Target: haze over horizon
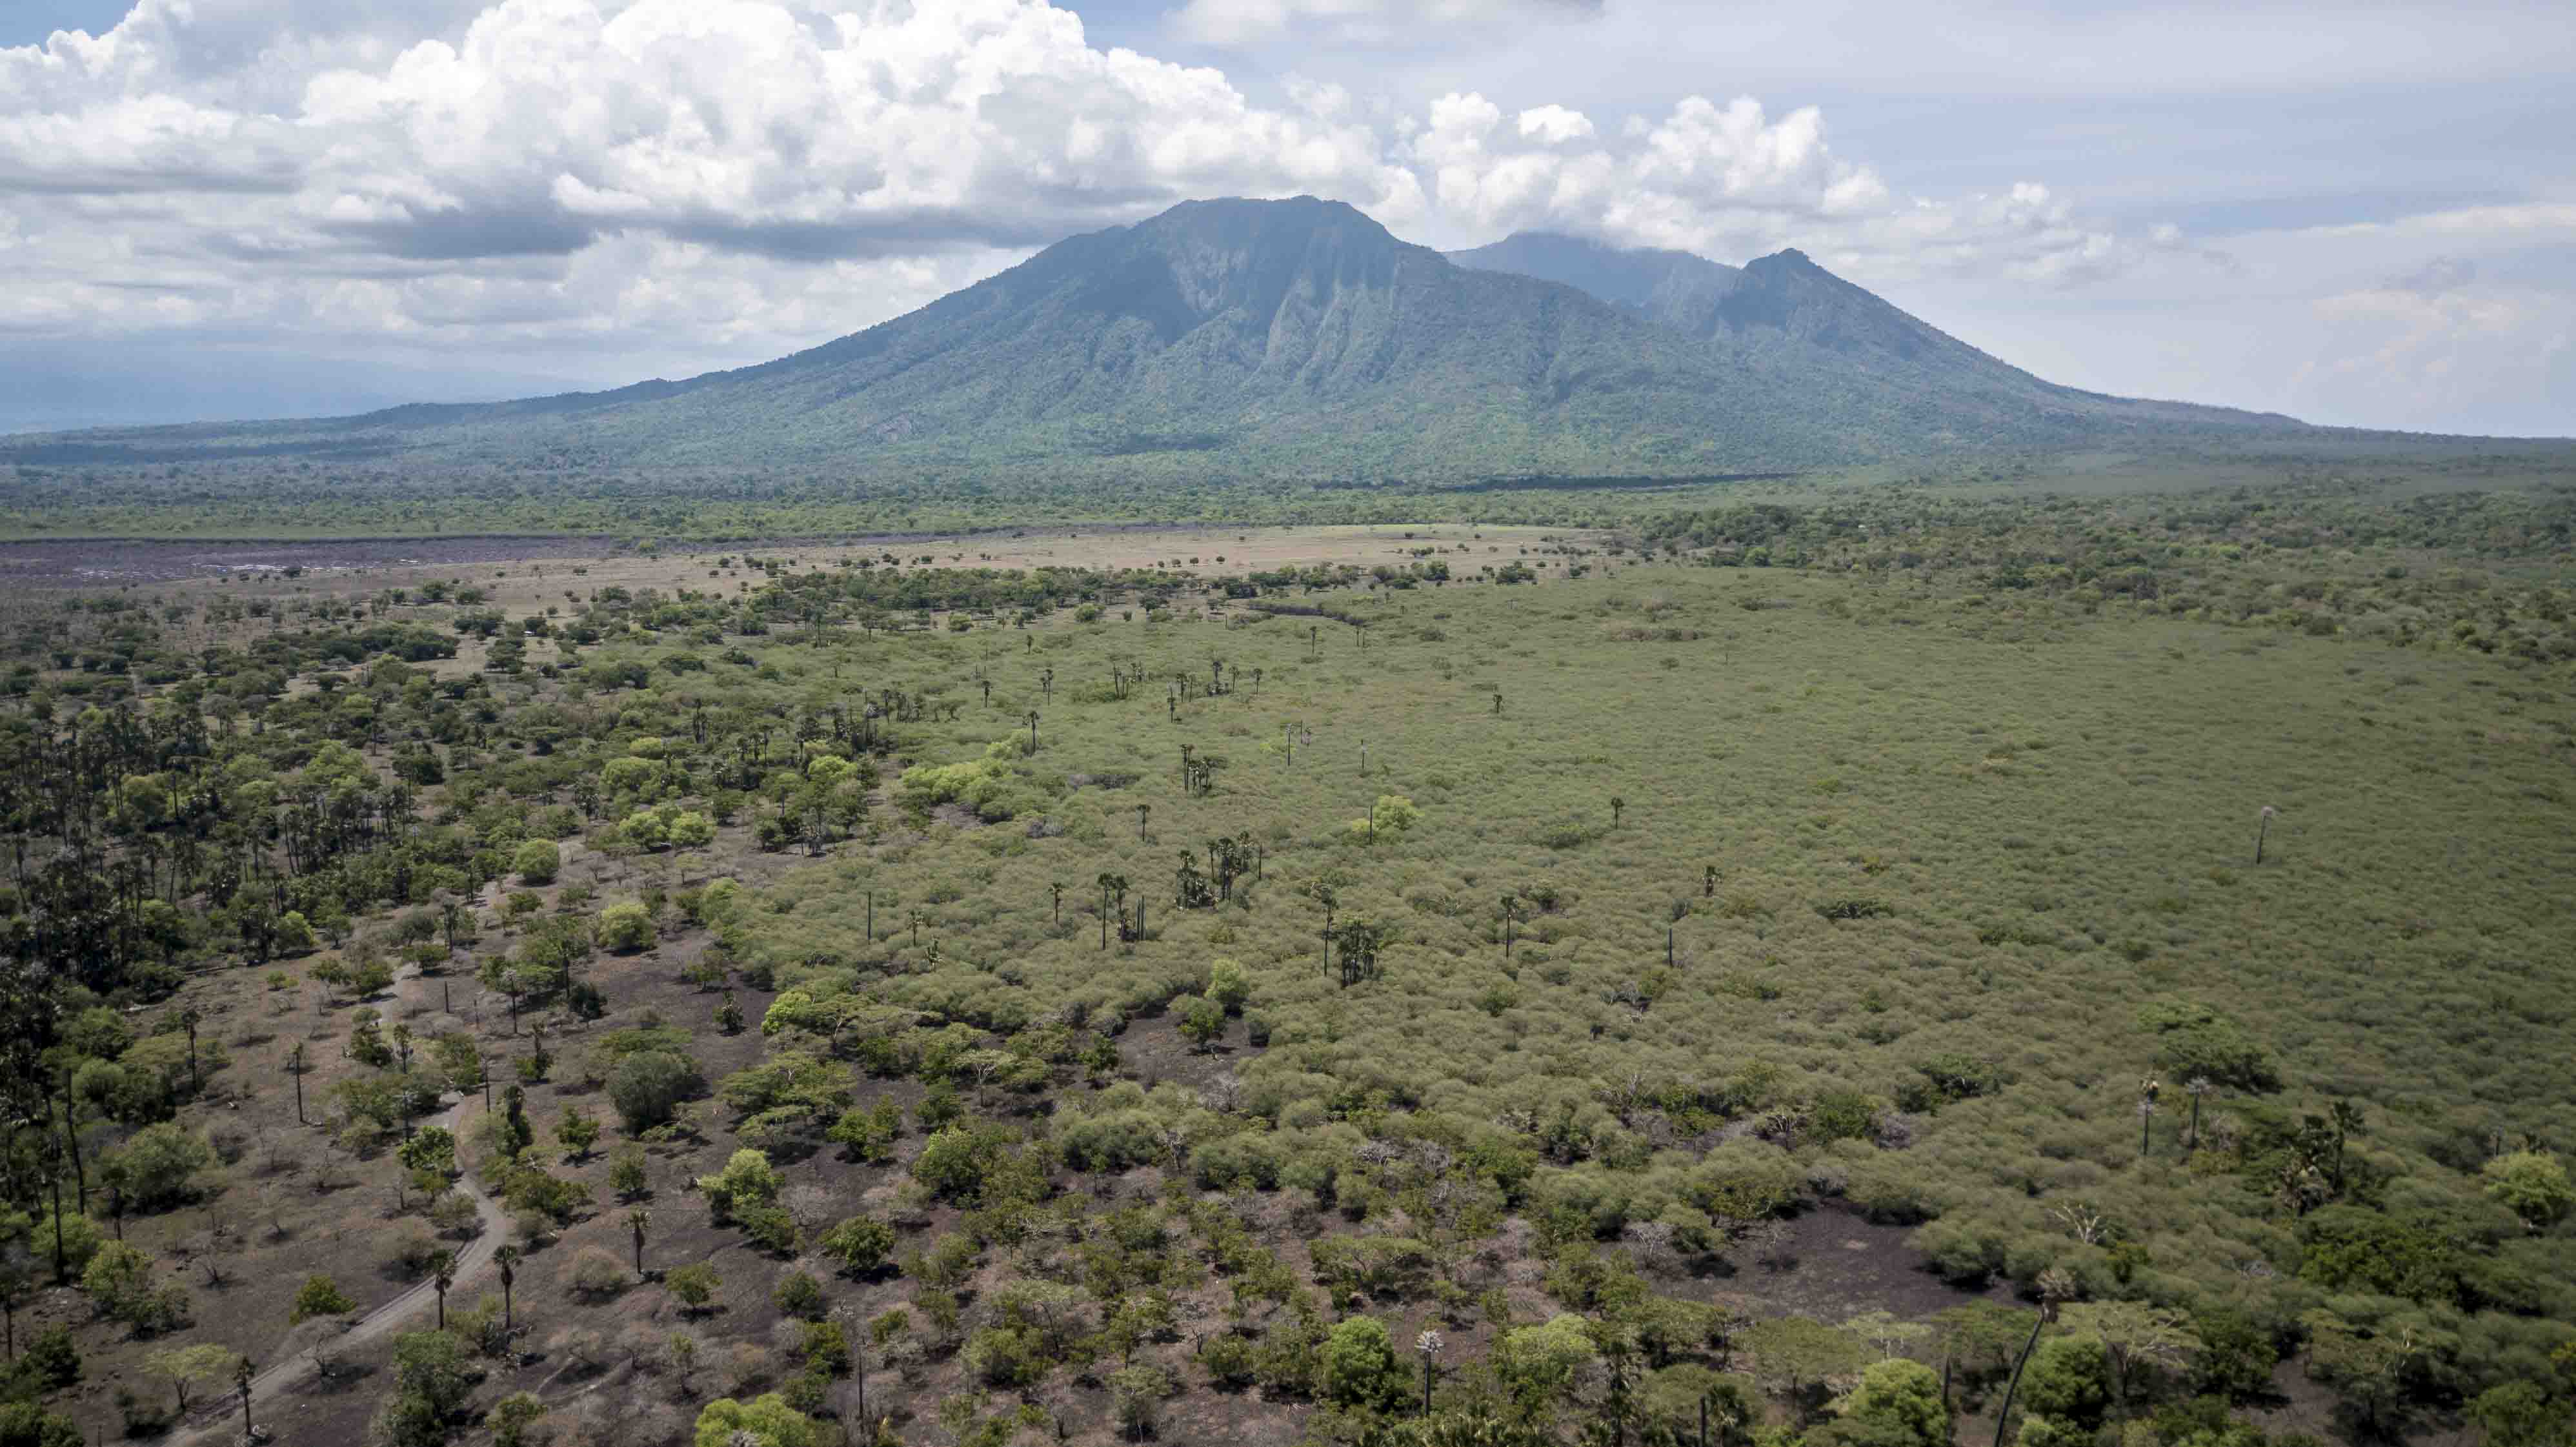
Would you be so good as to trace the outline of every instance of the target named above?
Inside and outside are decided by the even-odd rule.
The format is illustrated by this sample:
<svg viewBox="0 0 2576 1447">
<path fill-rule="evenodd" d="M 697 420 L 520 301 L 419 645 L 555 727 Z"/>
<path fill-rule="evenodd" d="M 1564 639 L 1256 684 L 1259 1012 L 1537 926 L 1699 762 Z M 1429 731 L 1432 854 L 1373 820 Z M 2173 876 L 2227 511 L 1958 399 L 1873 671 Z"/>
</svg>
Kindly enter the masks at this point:
<svg viewBox="0 0 2576 1447">
<path fill-rule="evenodd" d="M 0 17 L 0 402 L 0 428 L 299 414 L 617 385 L 763 361 L 907 312 L 1078 232 L 1139 220 L 1186 198 L 1311 193 L 1359 206 L 1407 240 L 1451 250 L 1541 229 L 1740 262 L 1788 246 L 2014 365 L 2077 388 L 2273 411 L 2338 425 L 2523 435 L 2576 433 L 2576 39 L 2544 6 L 2441 11 L 2233 8 L 2188 18 L 2108 5 L 2045 20 L 1997 10 L 1941 26 L 1893 6 L 1711 18 L 1696 6 L 1520 0 L 1474 19 L 1454 0 L 1163 0 L 1070 7 L 992 0 L 926 6 L 660 0 L 142 0 L 35 0 Z"/>
</svg>

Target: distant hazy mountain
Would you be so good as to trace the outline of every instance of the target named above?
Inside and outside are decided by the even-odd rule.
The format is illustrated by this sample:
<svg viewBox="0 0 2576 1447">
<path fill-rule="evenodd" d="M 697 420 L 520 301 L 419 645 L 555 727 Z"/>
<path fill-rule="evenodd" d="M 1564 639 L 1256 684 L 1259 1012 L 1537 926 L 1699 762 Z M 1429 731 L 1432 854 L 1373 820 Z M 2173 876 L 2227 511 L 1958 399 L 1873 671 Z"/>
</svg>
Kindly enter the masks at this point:
<svg viewBox="0 0 2576 1447">
<path fill-rule="evenodd" d="M 1780 469 L 1945 452 L 2299 430 L 2295 421 L 2222 409 L 2130 402 L 2051 386 L 1967 347 L 1786 251 L 1737 270 L 1676 253 L 1616 252 L 1559 237 L 1521 237 L 1453 259 L 1398 239 L 1346 204 L 1299 200 L 1187 202 L 1143 223 L 1070 238 L 1013 268 L 905 316 L 768 364 L 677 381 L 487 405 L 411 406 L 335 420 L 112 430 L 0 440 L 0 461 L 108 463 L 293 456 L 500 466 L 802 466 L 893 478 L 920 471 L 1122 469 L 1144 476 L 1268 475 L 1460 481 L 1495 475 L 1672 475 Z"/>
<path fill-rule="evenodd" d="M 273 349 L 217 348 L 166 339 L 106 341 L 0 340 L 0 433 L 142 426 L 260 416 L 308 418 L 345 415 L 430 398 L 485 401 L 568 385 L 562 377 L 522 372 L 486 372 L 467 379 L 433 368 L 278 352 Z"/>
<path fill-rule="evenodd" d="M 1451 262 L 1476 269 L 1514 273 L 1567 284 L 1639 316 L 1707 336 L 1713 331 L 1707 320 L 1714 306 L 1742 282 L 1744 271 L 1685 252 L 1642 248 L 1626 249 L 1555 233 L 1523 232 L 1481 248 L 1445 253 Z"/>
<path fill-rule="evenodd" d="M 1823 269 L 1795 248 L 1759 258 L 1738 269 L 1681 251 L 1619 248 L 1554 233 L 1519 233 L 1489 246 L 1446 254 L 1456 264 L 1570 284 L 1639 318 L 1734 351 L 1822 351 L 1894 389 L 1931 396 L 1975 414 L 2027 408 L 2073 425 L 2126 429 L 2171 423 L 2186 426 L 2296 426 L 2289 419 L 2185 404 L 2136 401 L 2054 385 L 1968 345 Z"/>
</svg>

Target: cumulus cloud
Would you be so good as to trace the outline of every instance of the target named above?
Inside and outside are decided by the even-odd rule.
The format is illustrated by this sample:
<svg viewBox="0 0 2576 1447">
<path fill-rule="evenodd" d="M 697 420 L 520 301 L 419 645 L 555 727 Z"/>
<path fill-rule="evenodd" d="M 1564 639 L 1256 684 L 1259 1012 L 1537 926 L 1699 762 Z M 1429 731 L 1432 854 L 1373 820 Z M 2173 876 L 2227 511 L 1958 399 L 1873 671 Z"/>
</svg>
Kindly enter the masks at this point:
<svg viewBox="0 0 2576 1447">
<path fill-rule="evenodd" d="M 1452 93 L 1433 102 L 1408 143 L 1441 221 L 1490 235 L 1520 229 L 1563 230 L 1618 244 L 1685 250 L 1735 262 L 1792 245 L 1868 281 L 1895 281 L 1930 274 L 1999 276 L 2040 285 L 2071 285 L 2117 274 L 2154 252 L 2190 249 L 2170 226 L 2138 237 L 2086 222 L 2066 199 L 2035 180 L 1964 198 L 1903 197 L 1873 168 L 1834 151 L 1821 110 L 1806 106 L 1775 116 L 1756 98 L 1685 97 L 1660 117 L 1634 116 L 1614 134 L 1601 134 L 1582 113 L 1552 105 L 1524 110 L 1508 125 L 1499 106 L 1477 93 Z"/>
<path fill-rule="evenodd" d="M 1135 220 L 1188 197 L 1314 193 L 1352 202 L 1405 235 L 1456 244 L 1537 226 L 1737 260 L 1792 244 L 1872 282 L 1935 270 L 2061 285 L 2110 274 L 2180 239 L 2126 236 L 2084 222 L 2062 196 L 2036 181 L 1970 197 L 1914 198 L 1833 146 L 1821 111 L 1694 96 L 1614 125 L 1562 104 L 1506 108 L 1472 91 L 1408 98 L 1289 78 L 1281 105 L 1258 103 L 1221 71 L 1093 45 L 1074 12 L 1031 0 L 143 0 L 118 28 L 0 51 L 0 331 L 366 338 L 463 349 L 624 348 L 710 363 L 747 360 L 895 315 L 1075 231 Z M 1457 19 L 1468 0 L 1192 0 L 1176 25 L 1401 26 Z M 1584 15 L 1585 4 L 1519 0 L 1525 14 Z"/>
<path fill-rule="evenodd" d="M 2477 268 L 2473 262 L 2460 257 L 2438 256 L 2391 279 L 2385 289 L 2431 298 L 2459 290 L 2476 280 Z"/>
<path fill-rule="evenodd" d="M 1581 19 L 1601 13 L 1604 0 L 1187 0 L 1170 13 L 1171 28 L 1182 38 L 1204 44 L 1239 47 L 1302 35 L 1337 43 L 1382 45 L 1408 37 L 1434 39 L 1445 26 L 1507 24 L 1534 19 Z"/>
<path fill-rule="evenodd" d="M 1592 138 L 1596 130 L 1591 120 L 1581 112 L 1558 105 L 1550 104 L 1521 111 L 1517 119 L 1518 133 L 1525 139 L 1534 139 L 1547 144 L 1559 144 Z"/>
<path fill-rule="evenodd" d="M 2376 285 L 2345 291 L 2312 301 L 2309 308 L 2321 330 L 2320 346 L 2294 382 L 2299 391 L 2358 404 L 2382 425 L 2440 427 L 2440 419 L 2508 399 L 2529 404 L 2535 417 L 2546 410 L 2543 382 L 2568 361 L 2576 342 L 2576 303 L 2565 293 L 2481 282 L 2476 265 L 2455 257 L 2438 257 Z"/>
<path fill-rule="evenodd" d="M 1088 45 L 1078 16 L 1033 0 L 880 3 L 849 14 L 796 0 L 513 0 L 463 7 L 438 0 L 146 0 L 113 32 L 0 51 L 0 213 L 14 238 L 0 326 L 161 324 L 267 307 L 283 326 L 328 316 L 342 326 L 481 335 L 548 311 L 575 330 L 603 303 L 635 308 L 636 295 L 600 291 L 602 261 L 684 267 L 662 289 L 705 292 L 788 329 L 817 324 L 798 289 L 834 295 L 832 267 L 875 275 L 880 298 L 837 332 L 921 300 L 909 280 L 971 281 L 946 259 L 971 256 L 985 270 L 1074 231 L 1130 220 L 1192 195 L 1329 193 L 1398 221 L 1419 213 L 1417 184 L 1368 127 L 1335 118 L 1330 103 L 1279 111 L 1253 104 L 1220 73 Z"/>
</svg>

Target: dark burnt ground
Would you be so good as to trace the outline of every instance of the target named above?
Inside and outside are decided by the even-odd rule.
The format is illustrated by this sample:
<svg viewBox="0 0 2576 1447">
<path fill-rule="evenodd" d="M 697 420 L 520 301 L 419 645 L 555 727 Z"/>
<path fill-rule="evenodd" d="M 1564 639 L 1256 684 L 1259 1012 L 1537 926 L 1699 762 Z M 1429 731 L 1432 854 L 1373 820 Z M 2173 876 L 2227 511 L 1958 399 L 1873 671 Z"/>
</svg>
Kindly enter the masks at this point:
<svg viewBox="0 0 2576 1447">
<path fill-rule="evenodd" d="M 1886 1310 L 1902 1320 L 1920 1320 L 1952 1306 L 1983 1298 L 2011 1304 L 2014 1299 L 2006 1287 L 1981 1292 L 1959 1289 L 1925 1268 L 1925 1256 L 1908 1243 L 1912 1227 L 1879 1224 L 1839 1204 L 1828 1204 L 1793 1218 L 1790 1248 L 1777 1265 L 1755 1262 L 1744 1252 L 1729 1253 L 1732 1272 L 1715 1280 L 1716 1292 L 1756 1317 L 1805 1316 L 1835 1324 L 1873 1310 Z"/>
</svg>

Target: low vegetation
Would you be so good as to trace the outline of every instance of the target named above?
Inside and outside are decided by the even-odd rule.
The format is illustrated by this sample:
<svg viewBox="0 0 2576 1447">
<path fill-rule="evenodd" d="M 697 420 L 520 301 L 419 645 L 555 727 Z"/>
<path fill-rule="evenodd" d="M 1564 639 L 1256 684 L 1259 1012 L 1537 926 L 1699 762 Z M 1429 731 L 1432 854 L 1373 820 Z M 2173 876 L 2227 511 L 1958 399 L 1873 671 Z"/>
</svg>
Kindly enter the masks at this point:
<svg viewBox="0 0 2576 1447">
<path fill-rule="evenodd" d="M 2038 502 L 1906 494 L 1673 511 L 1605 545 L 1448 539 L 1396 564 L 1208 579 L 1181 567 L 1012 574 L 840 549 L 704 556 L 705 586 L 493 609 L 471 579 L 358 599 L 226 586 L 14 599 L 5 709 L 7 1191 L 0 1258 L 11 1351 L 0 1442 L 238 1431 L 244 1411 L 302 1441 L 767 1444 L 1062 1441 L 1939 1443 L 2004 1427 L 2024 1446 L 2255 1447 L 2304 1435 L 2365 1442 L 2477 1428 L 2504 1445 L 2559 1441 L 2576 1410 L 2566 918 L 2576 641 L 2563 494 L 2382 501 L 2324 488 Z"/>
</svg>

